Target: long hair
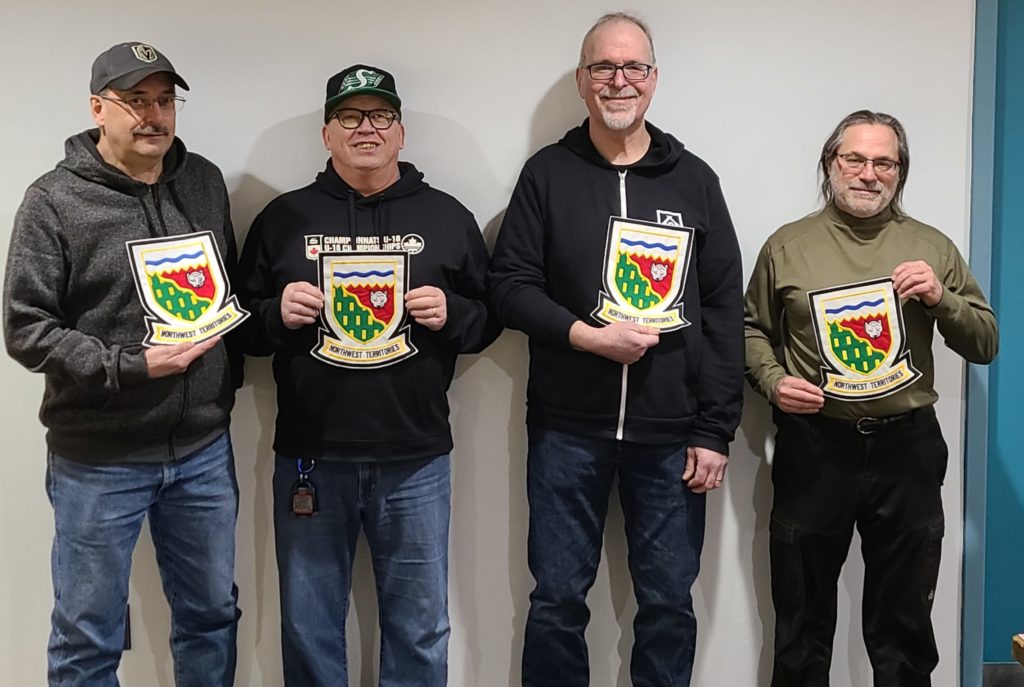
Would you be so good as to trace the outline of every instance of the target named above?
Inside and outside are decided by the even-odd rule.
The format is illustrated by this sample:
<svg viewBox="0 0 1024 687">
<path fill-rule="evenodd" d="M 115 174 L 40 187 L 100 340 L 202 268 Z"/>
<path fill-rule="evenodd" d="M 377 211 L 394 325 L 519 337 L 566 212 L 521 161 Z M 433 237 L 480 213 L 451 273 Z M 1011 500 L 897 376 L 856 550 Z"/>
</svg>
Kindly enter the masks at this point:
<svg viewBox="0 0 1024 687">
<path fill-rule="evenodd" d="M 886 125 L 893 130 L 897 139 L 899 163 L 896 169 L 899 176 L 893 198 L 890 204 L 893 213 L 897 218 L 905 216 L 901 206 L 902 193 L 907 180 L 910 167 L 909 147 L 905 130 L 901 123 L 893 116 L 883 113 L 866 110 L 859 110 L 848 115 L 839 123 L 827 139 L 822 149 L 819 161 L 819 174 L 821 178 L 821 194 L 825 205 L 833 201 L 833 193 L 830 176 L 830 167 L 843 141 L 844 134 L 849 127 L 864 124 Z"/>
</svg>

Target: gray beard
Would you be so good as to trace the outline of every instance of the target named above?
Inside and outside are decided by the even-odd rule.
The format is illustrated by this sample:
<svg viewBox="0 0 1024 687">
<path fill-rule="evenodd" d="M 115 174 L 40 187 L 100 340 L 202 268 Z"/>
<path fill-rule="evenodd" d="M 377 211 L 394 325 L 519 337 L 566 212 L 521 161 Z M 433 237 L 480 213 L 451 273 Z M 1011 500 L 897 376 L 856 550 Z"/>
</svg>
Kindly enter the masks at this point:
<svg viewBox="0 0 1024 687">
<path fill-rule="evenodd" d="M 881 181 L 876 182 L 882 192 L 873 200 L 865 200 L 853 199 L 849 198 L 850 191 L 849 184 L 834 171 L 830 176 L 830 182 L 833 194 L 833 199 L 836 205 L 843 211 L 860 218 L 867 218 L 877 215 L 888 207 L 892 200 L 892 196 Z"/>
<path fill-rule="evenodd" d="M 611 130 L 620 131 L 628 129 L 636 122 L 636 116 L 631 116 L 627 113 L 614 113 L 606 111 L 602 113 L 602 119 L 606 127 Z"/>
</svg>

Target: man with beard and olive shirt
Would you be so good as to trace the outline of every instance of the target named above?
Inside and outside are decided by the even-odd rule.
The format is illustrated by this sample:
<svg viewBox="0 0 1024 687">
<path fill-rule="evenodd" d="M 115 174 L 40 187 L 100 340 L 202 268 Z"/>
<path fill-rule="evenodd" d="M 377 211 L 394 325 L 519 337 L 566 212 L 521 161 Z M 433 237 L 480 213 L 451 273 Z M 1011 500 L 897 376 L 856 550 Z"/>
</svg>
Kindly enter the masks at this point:
<svg viewBox="0 0 1024 687">
<path fill-rule="evenodd" d="M 189 152 L 175 135 L 176 111 L 183 102 L 174 87 L 188 88 L 166 57 L 151 46 L 138 42 L 118 44 L 98 56 L 92 67 L 90 110 L 97 127 L 67 139 L 65 160 L 30 186 L 15 219 L 5 282 L 5 337 L 9 355 L 31 370 L 46 374 L 41 418 L 48 431 L 47 491 L 56 518 L 52 562 L 54 602 L 49 650 L 50 685 L 114 685 L 125 637 L 125 617 L 132 553 L 144 519 L 148 518 L 172 622 L 171 643 L 177 685 L 232 685 L 236 662 L 237 594 L 233 581 L 238 494 L 228 427 L 234 392 L 228 354 L 218 334 L 199 343 L 167 343 L 223 333 L 245 318 L 228 296 L 227 273 L 234 270 L 235 250 L 226 189 L 220 171 L 206 159 Z"/>
<path fill-rule="evenodd" d="M 485 301 L 486 249 L 473 215 L 451 196 L 428 186 L 415 166 L 398 160 L 405 133 L 394 78 L 383 69 L 355 64 L 328 80 L 322 135 L 331 160 L 311 185 L 276 198 L 254 221 L 242 255 L 243 299 L 255 313 L 248 352 L 272 356 L 279 408 L 275 432 L 274 521 L 281 599 L 285 684 L 300 687 L 347 684 L 345 625 L 354 553 L 360 530 L 365 532 L 372 556 L 381 622 L 380 685 L 446 685 L 448 636 L 447 589 L 451 434 L 447 396 L 458 354 L 481 351 L 501 332 Z"/>
<path fill-rule="evenodd" d="M 636 687 L 690 684 L 697 635 L 690 588 L 697 576 L 705 523 L 705 493 L 722 486 L 730 444 L 742 410 L 742 280 L 739 247 L 715 173 L 674 138 L 644 120 L 659 77 L 649 30 L 634 16 L 617 13 L 601 17 L 584 37 L 576 78 L 590 118 L 526 162 L 505 217 L 489 274 L 493 303 L 504 323 L 529 335 L 528 436 L 529 566 L 536 581 L 525 632 L 523 685 L 568 687 L 589 685 L 586 595 L 596 576 L 610 489 L 617 474 L 629 552 L 629 565 L 638 605 L 630 673 Z"/>
<path fill-rule="evenodd" d="M 827 686 L 836 618 L 836 584 L 856 525 L 861 536 L 864 565 L 863 632 L 877 687 L 928 686 L 938 658 L 930 617 L 938 573 L 944 524 L 941 494 L 948 454 L 933 407 L 936 400 L 932 338 L 936 327 L 948 347 L 972 363 L 989 363 L 997 353 L 998 335 L 994 314 L 956 247 L 942 233 L 907 216 L 899 205 L 911 162 L 903 125 L 890 115 L 862 110 L 845 117 L 826 141 L 819 160 L 825 209 L 776 230 L 761 250 L 746 293 L 746 358 L 750 383 L 772 402 L 777 433 L 772 470 L 774 493 L 770 543 L 773 599 L 777 611 L 773 687 Z"/>
</svg>

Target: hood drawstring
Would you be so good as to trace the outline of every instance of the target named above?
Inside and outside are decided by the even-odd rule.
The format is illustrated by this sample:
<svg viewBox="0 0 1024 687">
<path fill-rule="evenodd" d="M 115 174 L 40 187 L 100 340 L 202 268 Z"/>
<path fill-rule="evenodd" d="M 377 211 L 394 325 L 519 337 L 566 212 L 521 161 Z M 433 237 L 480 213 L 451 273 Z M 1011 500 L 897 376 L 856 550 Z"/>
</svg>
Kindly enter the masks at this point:
<svg viewBox="0 0 1024 687">
<path fill-rule="evenodd" d="M 198 229 L 180 197 L 176 188 L 174 181 L 170 181 L 166 186 L 173 204 L 183 217 L 190 228 L 191 232 L 196 233 Z"/>
<path fill-rule="evenodd" d="M 373 222 L 373 231 L 376 236 L 382 236 L 383 232 L 382 230 L 383 224 L 383 200 L 379 195 L 376 199 Z"/>
<path fill-rule="evenodd" d="M 346 203 L 348 215 L 348 235 L 354 245 L 355 237 L 356 215 L 354 197 L 354 193 L 351 189 L 346 192 Z"/>
<path fill-rule="evenodd" d="M 145 215 L 148 233 L 153 238 L 168 236 L 162 216 L 154 219 L 144 199 L 144 195 L 148 193 L 153 195 L 155 205 L 158 213 L 160 212 L 159 191 L 160 185 L 146 186 L 146 191 L 135 196 L 139 201 Z M 185 220 L 189 227 L 191 232 L 195 233 L 198 229 L 185 207 L 173 181 L 163 184 L 168 190 L 172 203 Z"/>
<path fill-rule="evenodd" d="M 372 236 L 383 236 L 384 217 L 384 202 L 385 198 L 380 194 L 369 199 L 373 206 L 372 219 Z M 356 228 L 356 214 L 357 206 L 354 196 L 354 191 L 350 190 L 346 192 L 346 202 L 348 218 L 348 236 L 355 240 Z"/>
<path fill-rule="evenodd" d="M 146 204 L 143 194 L 136 194 L 135 197 L 139 202 L 143 210 L 146 220 L 147 229 L 148 233 L 151 238 L 157 238 L 163 236 L 158 227 Z"/>
</svg>

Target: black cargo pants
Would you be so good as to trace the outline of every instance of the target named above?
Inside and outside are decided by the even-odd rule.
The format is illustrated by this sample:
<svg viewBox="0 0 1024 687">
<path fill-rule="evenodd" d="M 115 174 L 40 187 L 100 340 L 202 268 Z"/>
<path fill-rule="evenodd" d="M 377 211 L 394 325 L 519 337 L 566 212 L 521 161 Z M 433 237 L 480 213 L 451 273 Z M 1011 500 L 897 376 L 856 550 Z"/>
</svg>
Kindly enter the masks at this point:
<svg viewBox="0 0 1024 687">
<path fill-rule="evenodd" d="M 774 491 L 770 544 L 772 592 L 776 613 L 775 657 L 772 687 L 819 687 L 828 685 L 837 607 L 837 581 L 848 552 L 855 524 L 860 534 L 865 568 L 863 599 L 863 634 L 877 687 L 927 687 L 938 657 L 930 618 L 939 565 L 944 524 L 940 490 L 949 456 L 932 406 L 890 418 L 862 420 L 859 424 L 813 415 L 791 415 L 774 408 L 774 418 L 778 429 L 772 472 Z"/>
</svg>

